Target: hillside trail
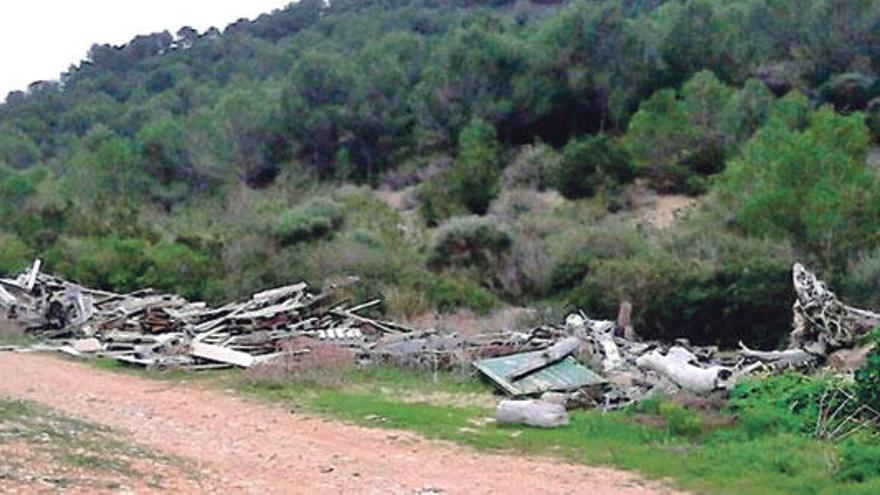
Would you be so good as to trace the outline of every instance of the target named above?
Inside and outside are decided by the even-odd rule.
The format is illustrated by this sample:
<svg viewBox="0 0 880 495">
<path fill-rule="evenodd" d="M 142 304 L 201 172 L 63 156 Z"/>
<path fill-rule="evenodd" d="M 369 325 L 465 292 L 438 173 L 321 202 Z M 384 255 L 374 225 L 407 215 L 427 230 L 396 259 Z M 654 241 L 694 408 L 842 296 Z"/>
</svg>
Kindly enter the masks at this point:
<svg viewBox="0 0 880 495">
<path fill-rule="evenodd" d="M 569 493 L 620 494 L 674 493 L 657 483 L 640 479 L 637 475 L 608 468 L 569 464 L 549 459 L 483 453 L 448 442 L 429 440 L 407 432 L 366 428 L 310 416 L 238 397 L 231 391 L 225 392 L 109 372 L 48 355 L 0 353 L 0 395 L 39 402 L 75 417 L 110 427 L 130 440 L 162 453 L 183 459 L 194 470 L 202 493 L 286 493 L 405 494 L 426 493 L 475 494 L 565 494 Z"/>
</svg>

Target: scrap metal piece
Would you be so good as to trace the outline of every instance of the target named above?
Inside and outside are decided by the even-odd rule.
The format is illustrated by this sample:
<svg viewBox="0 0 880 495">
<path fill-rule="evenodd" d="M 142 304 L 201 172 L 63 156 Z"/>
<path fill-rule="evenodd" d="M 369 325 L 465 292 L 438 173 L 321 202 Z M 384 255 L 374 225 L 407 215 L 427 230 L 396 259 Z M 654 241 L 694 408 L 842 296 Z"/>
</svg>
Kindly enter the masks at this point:
<svg viewBox="0 0 880 495">
<path fill-rule="evenodd" d="M 522 369 L 526 364 L 539 359 L 543 351 L 536 351 L 476 361 L 473 366 L 489 378 L 500 387 L 513 396 L 531 395 L 549 391 L 568 391 L 575 390 L 588 386 L 602 384 L 606 382 L 604 378 L 579 363 L 574 357 L 570 356 L 517 379 L 508 378 L 514 370 Z"/>
</svg>

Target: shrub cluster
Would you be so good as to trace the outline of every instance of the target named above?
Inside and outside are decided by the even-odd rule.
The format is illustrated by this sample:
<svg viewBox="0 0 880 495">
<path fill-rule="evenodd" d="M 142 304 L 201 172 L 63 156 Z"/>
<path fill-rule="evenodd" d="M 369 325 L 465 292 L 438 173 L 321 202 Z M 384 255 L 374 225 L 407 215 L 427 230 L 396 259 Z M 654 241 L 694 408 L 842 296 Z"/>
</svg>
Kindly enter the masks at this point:
<svg viewBox="0 0 880 495">
<path fill-rule="evenodd" d="M 438 229 L 431 244 L 429 256 L 429 264 L 436 268 L 447 268 L 474 269 L 482 273 L 486 272 L 496 267 L 510 250 L 513 243 L 512 235 L 498 224 L 497 220 L 491 217 L 466 216 L 453 218 Z"/>
<path fill-rule="evenodd" d="M 310 200 L 303 204 L 287 210 L 282 213 L 275 228 L 275 236 L 285 244 L 293 244 L 319 238 L 328 235 L 340 227 L 344 219 L 341 206 L 330 198 L 319 197 Z"/>
<path fill-rule="evenodd" d="M 567 198 L 574 199 L 592 196 L 603 190 L 616 193 L 619 186 L 633 180 L 635 176 L 635 169 L 627 152 L 616 143 L 614 139 L 606 135 L 600 135 L 578 140 L 572 140 L 564 148 L 560 165 L 557 170 L 555 183 L 559 191 Z"/>
<path fill-rule="evenodd" d="M 730 398 L 731 408 L 737 415 L 739 421 L 751 438 L 756 438 L 769 433 L 780 432 L 796 432 L 812 434 L 815 430 L 820 411 L 820 401 L 826 410 L 834 410 L 839 407 L 850 409 L 841 411 L 845 417 L 859 406 L 853 403 L 843 404 L 844 396 L 839 394 L 835 396 L 829 392 L 837 389 L 852 390 L 852 386 L 840 380 L 829 378 L 808 376 L 797 372 L 790 372 L 765 379 L 748 380 L 740 383 L 731 391 Z"/>
<path fill-rule="evenodd" d="M 859 398 L 862 402 L 877 411 L 880 411 L 880 329 L 876 329 L 870 337 L 870 341 L 874 347 L 868 354 L 864 363 L 856 372 L 855 377 L 856 391 Z"/>
<path fill-rule="evenodd" d="M 565 294 L 570 306 L 583 308 L 598 315 L 614 316 L 621 301 L 631 301 L 634 306 L 634 325 L 644 338 L 672 339 L 682 337 L 697 343 L 731 347 L 742 341 L 759 347 L 771 348 L 781 343 L 788 333 L 790 322 L 790 306 L 779 302 L 792 300 L 790 269 L 793 255 L 787 248 L 770 242 L 744 239 L 720 231 L 710 236 L 694 232 L 675 233 L 655 245 L 646 242 L 633 256 L 611 257 L 585 252 L 567 259 L 558 268 L 551 280 L 554 289 L 569 286 L 575 282 L 575 274 L 586 274 L 576 286 Z"/>
</svg>

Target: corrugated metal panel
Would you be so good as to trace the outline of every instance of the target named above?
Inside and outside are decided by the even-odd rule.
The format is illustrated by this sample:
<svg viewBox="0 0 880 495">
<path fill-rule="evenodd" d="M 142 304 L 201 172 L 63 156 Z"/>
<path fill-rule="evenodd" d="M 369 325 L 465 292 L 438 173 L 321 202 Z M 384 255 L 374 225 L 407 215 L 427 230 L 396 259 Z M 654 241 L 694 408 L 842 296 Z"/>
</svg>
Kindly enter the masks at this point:
<svg viewBox="0 0 880 495">
<path fill-rule="evenodd" d="M 604 378 L 582 365 L 574 357 L 569 356 L 564 359 L 516 380 L 510 380 L 506 377 L 543 351 L 532 352 L 482 360 L 474 363 L 475 367 L 513 396 L 534 394 L 546 391 L 570 391 L 586 386 L 604 383 Z"/>
</svg>

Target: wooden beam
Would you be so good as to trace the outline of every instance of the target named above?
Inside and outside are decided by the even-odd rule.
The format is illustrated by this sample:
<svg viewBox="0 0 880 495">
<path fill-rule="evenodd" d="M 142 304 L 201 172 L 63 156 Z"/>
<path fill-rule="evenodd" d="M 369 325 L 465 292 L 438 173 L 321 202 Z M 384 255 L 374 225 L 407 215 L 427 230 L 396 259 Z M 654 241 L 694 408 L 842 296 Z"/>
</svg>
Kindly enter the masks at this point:
<svg viewBox="0 0 880 495">
<path fill-rule="evenodd" d="M 245 368 L 252 366 L 256 362 L 256 357 L 246 353 L 229 349 L 215 345 L 193 342 L 190 354 L 193 356 L 213 361 L 229 364 Z"/>
</svg>

